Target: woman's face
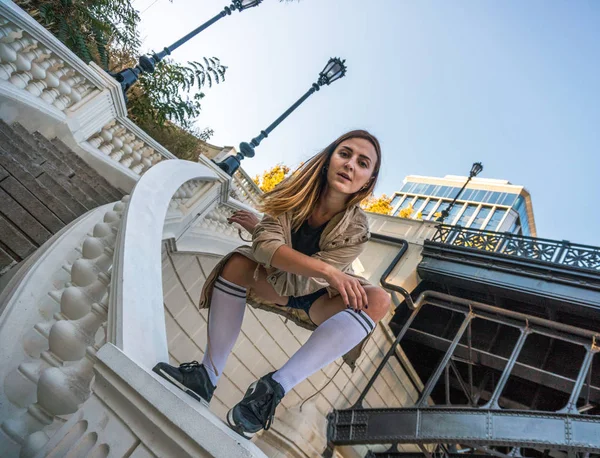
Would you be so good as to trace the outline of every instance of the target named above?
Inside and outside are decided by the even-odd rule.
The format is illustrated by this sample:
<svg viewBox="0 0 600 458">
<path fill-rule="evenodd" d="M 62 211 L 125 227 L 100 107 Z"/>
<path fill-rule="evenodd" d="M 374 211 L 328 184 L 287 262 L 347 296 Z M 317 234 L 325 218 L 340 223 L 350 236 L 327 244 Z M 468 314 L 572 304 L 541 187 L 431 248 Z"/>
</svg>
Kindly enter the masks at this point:
<svg viewBox="0 0 600 458">
<path fill-rule="evenodd" d="M 377 162 L 377 154 L 374 146 L 368 140 L 361 138 L 352 138 L 342 142 L 334 151 L 330 159 L 327 174 L 327 181 L 329 186 L 333 189 L 344 194 L 350 195 L 356 193 L 368 183 L 372 176 Z"/>
</svg>

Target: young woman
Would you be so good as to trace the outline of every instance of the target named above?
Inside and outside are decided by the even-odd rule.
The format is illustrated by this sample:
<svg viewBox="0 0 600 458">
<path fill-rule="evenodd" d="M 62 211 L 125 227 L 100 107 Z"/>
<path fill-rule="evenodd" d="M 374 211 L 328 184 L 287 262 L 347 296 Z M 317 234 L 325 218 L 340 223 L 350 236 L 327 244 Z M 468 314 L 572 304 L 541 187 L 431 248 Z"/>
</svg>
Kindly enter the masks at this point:
<svg viewBox="0 0 600 458">
<path fill-rule="evenodd" d="M 268 429 L 272 421 L 275 409 L 285 394 L 309 376 L 345 354 L 345 362 L 353 362 L 348 352 L 361 349 L 361 344 L 389 309 L 389 296 L 384 290 L 353 274 L 351 265 L 363 250 L 369 238 L 367 217 L 358 204 L 372 193 L 380 170 L 381 152 L 378 140 L 366 131 L 356 130 L 344 134 L 315 156 L 272 191 L 264 195 L 261 209 L 265 215 L 260 223 L 250 212 L 238 212 L 229 219 L 243 226 L 252 233 L 252 247 L 244 246 L 225 256 L 209 275 L 202 292 L 200 308 L 210 307 L 207 331 L 208 341 L 202 365 L 195 361 L 175 367 L 160 362 L 153 370 L 198 400 L 210 401 L 223 368 L 240 332 L 246 303 L 287 316 L 298 324 L 314 331 L 305 344 L 278 370 L 264 376 L 250 386 L 242 400 L 229 411 L 227 418 L 230 427 L 248 438 L 263 428 Z"/>
</svg>

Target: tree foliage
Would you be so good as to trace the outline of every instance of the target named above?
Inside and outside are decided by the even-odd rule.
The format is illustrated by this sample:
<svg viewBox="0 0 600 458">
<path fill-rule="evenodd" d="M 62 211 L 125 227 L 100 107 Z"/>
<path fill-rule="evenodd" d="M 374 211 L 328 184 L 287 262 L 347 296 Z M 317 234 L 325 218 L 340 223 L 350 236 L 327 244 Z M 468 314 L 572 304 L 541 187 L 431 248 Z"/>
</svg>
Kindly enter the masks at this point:
<svg viewBox="0 0 600 458">
<path fill-rule="evenodd" d="M 387 196 L 388 195 L 384 194 L 379 197 L 372 196 L 368 198 L 361 202 L 361 206 L 365 211 L 387 215 L 391 213 L 392 208 L 391 203 L 392 198 Z"/>
<path fill-rule="evenodd" d="M 412 215 L 414 211 L 412 204 L 407 207 L 399 211 L 398 215 L 396 216 L 403 218 L 411 218 Z"/>
<path fill-rule="evenodd" d="M 192 61 L 186 66 L 177 63 L 170 59 L 166 59 L 157 64 L 154 73 L 141 75 L 137 84 L 132 87 L 128 93 L 128 114 L 134 122 L 142 124 L 154 123 L 158 125 L 167 127 L 171 124 L 177 125 L 189 132 L 193 132 L 193 126 L 201 111 L 201 101 L 205 94 L 200 90 L 206 85 L 210 86 L 224 81 L 226 69 L 215 56 L 204 60 L 204 64 Z"/>
<path fill-rule="evenodd" d="M 134 8 L 130 0 L 15 0 L 16 4 L 26 11 L 68 47 L 85 62 L 93 61 L 105 68 L 109 68 L 109 48 L 115 48 L 122 49 L 129 53 L 137 53 L 141 43 L 137 26 L 140 19 L 138 11 Z"/>
<path fill-rule="evenodd" d="M 290 171 L 290 168 L 285 165 L 280 163 L 275 165 L 275 166 L 259 175 L 256 176 L 253 180 L 258 187 L 264 192 L 268 192 L 272 190 L 282 181 L 286 178 Z"/>
</svg>

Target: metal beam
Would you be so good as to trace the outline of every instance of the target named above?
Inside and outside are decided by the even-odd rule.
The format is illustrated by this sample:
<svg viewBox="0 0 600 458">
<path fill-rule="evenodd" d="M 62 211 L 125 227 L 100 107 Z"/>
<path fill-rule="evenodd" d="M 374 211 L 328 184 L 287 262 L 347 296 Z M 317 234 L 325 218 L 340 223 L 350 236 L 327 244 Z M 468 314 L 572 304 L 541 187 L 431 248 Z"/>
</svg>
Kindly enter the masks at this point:
<svg viewBox="0 0 600 458">
<path fill-rule="evenodd" d="M 344 445 L 394 443 L 419 445 L 443 443 L 468 443 L 474 446 L 503 446 L 551 449 L 573 452 L 600 452 L 600 417 L 587 415 L 530 411 L 516 411 L 464 408 L 425 407 L 427 408 L 381 409 L 351 409 L 340 411 L 334 410 L 328 417 L 328 440 L 335 445 Z"/>
<path fill-rule="evenodd" d="M 516 362 L 513 368 L 511 375 L 570 394 L 575 386 L 575 380 L 518 362 Z M 446 352 L 452 341 L 421 331 L 413 329 L 408 329 L 405 338 L 411 341 L 419 343 L 443 352 Z M 495 369 L 502 372 L 508 363 L 508 359 L 476 348 L 473 348 L 473 361 L 478 364 Z M 600 402 L 600 387 L 595 386 L 591 386 L 589 392 L 591 402 L 596 403 Z M 466 345 L 459 344 L 454 351 L 454 356 L 462 358 L 468 358 L 468 349 Z"/>
</svg>

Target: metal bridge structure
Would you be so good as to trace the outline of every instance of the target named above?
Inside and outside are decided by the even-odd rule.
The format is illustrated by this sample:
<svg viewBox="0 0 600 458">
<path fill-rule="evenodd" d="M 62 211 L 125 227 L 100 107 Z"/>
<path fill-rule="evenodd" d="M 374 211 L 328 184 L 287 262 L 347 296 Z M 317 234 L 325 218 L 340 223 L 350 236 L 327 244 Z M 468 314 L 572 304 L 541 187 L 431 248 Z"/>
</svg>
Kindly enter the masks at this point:
<svg viewBox="0 0 600 458">
<path fill-rule="evenodd" d="M 329 451 L 336 445 L 387 444 L 388 451 L 367 453 L 369 457 L 408 457 L 417 455 L 399 451 L 398 444 L 417 444 L 425 456 L 544 456 L 587 457 L 600 455 L 600 248 L 543 239 L 440 225 L 432 239 L 425 242 L 418 270 L 421 282 L 412 294 L 388 282 L 388 278 L 407 249 L 407 241 L 374 234 L 374 238 L 400 247 L 398 254 L 381 278 L 382 287 L 405 296 L 390 325 L 397 337 L 353 407 L 334 411 L 328 417 Z M 390 358 L 398 358 L 400 348 L 423 382 L 416 404 L 401 408 L 364 409 L 363 400 Z"/>
</svg>

